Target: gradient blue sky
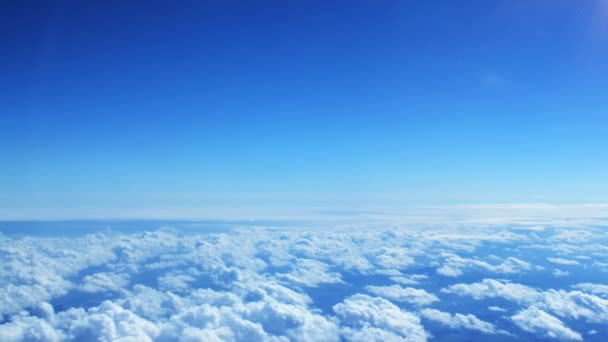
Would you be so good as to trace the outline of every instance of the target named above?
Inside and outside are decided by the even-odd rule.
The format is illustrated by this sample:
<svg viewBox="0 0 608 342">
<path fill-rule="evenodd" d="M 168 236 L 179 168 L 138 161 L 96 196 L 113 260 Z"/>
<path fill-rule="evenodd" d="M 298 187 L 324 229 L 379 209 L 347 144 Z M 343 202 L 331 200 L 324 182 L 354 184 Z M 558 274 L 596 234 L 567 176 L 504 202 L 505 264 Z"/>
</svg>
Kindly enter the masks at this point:
<svg viewBox="0 0 608 342">
<path fill-rule="evenodd" d="M 0 204 L 2 217 L 42 217 L 51 212 L 61 217 L 110 216 L 136 208 L 143 212 L 174 208 L 211 208 L 219 203 L 237 212 L 254 205 L 342 206 L 390 203 L 400 205 L 523 202 L 573 203 L 606 202 L 608 183 L 608 1 L 485 1 L 267 1 L 5 1 L 0 16 Z"/>
</svg>

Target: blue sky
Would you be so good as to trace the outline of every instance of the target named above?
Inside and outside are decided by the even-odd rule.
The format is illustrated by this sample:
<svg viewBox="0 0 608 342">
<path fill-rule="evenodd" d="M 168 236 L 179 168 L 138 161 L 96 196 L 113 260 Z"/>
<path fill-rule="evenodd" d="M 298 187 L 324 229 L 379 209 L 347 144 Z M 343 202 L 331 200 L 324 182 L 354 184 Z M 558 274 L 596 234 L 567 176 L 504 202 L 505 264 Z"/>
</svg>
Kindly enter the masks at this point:
<svg viewBox="0 0 608 342">
<path fill-rule="evenodd" d="M 52 212 L 61 217 L 108 216 L 133 207 L 141 210 L 228 207 L 237 213 L 253 206 L 322 206 L 409 205 L 519 202 L 577 203 L 606 202 L 608 165 L 608 4 L 604 1 L 236 1 L 206 2 L 34 1 L 7 5 L 0 15 L 0 41 L 5 48 L 0 56 L 0 204 L 3 217 L 17 216 L 33 218 Z"/>
</svg>

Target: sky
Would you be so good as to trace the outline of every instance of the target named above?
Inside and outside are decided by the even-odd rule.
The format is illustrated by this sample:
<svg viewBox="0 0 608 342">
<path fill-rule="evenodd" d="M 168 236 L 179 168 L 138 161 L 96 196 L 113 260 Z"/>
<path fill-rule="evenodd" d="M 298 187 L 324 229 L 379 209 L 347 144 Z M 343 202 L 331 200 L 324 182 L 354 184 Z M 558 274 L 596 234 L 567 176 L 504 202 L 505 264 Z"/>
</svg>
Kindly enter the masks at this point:
<svg viewBox="0 0 608 342">
<path fill-rule="evenodd" d="M 464 205 L 479 203 L 606 203 L 608 182 L 608 1 L 269 1 L 21 1 L 4 4 L 0 16 L 0 178 L 0 219 L 13 219 L 152 216 L 246 217 L 264 207 L 265 216 L 279 215 L 295 208 L 382 208 L 418 205 Z"/>
</svg>

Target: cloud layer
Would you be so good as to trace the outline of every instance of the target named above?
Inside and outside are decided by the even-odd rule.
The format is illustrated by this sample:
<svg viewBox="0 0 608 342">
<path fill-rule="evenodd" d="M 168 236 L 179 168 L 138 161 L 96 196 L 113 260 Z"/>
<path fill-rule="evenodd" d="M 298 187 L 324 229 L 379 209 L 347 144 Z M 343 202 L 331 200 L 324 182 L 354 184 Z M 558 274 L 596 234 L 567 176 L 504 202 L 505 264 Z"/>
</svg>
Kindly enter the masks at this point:
<svg viewBox="0 0 608 342">
<path fill-rule="evenodd" d="M 576 228 L 580 235 L 560 226 L 529 229 L 525 226 L 413 227 L 394 226 L 388 229 L 366 228 L 303 229 L 287 228 L 237 228 L 219 233 L 192 232 L 168 228 L 138 233 L 103 233 L 72 237 L 0 236 L 0 341 L 272 341 L 425 341 L 449 331 L 460 331 L 463 339 L 480 339 L 476 334 L 490 335 L 500 334 L 502 339 L 524 340 L 531 336 L 535 339 L 585 340 L 585 331 L 594 331 L 594 338 L 608 336 L 603 328 L 608 322 L 608 292 L 599 279 L 606 275 L 603 265 L 608 261 L 607 235 L 605 230 L 591 226 Z M 568 267 L 568 274 L 555 278 L 553 266 Z"/>
</svg>

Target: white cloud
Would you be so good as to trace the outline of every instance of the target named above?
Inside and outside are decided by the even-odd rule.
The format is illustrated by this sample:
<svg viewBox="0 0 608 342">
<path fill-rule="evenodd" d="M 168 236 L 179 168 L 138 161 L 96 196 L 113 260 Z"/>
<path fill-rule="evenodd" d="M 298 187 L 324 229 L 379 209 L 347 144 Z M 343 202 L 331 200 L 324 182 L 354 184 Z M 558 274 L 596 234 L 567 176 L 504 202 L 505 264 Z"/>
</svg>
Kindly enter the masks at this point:
<svg viewBox="0 0 608 342">
<path fill-rule="evenodd" d="M 484 261 L 473 259 L 464 258 L 452 253 L 442 253 L 441 256 L 445 259 L 443 265 L 436 270 L 438 274 L 451 277 L 456 277 L 462 275 L 466 269 L 482 269 L 490 272 L 502 274 L 511 274 L 518 273 L 522 271 L 526 271 L 531 269 L 531 265 L 524 261 L 513 257 L 509 257 L 499 264 L 495 265 L 490 264 Z"/>
<path fill-rule="evenodd" d="M 110 301 L 106 301 L 99 306 L 86 311 L 82 309 L 73 309 L 57 314 L 57 319 L 65 324 L 69 324 L 68 335 L 70 340 L 91 340 L 93 339 L 111 341 L 120 338 L 141 341 L 152 341 L 161 334 L 158 326 L 152 322 L 138 316 L 132 312 Z"/>
<path fill-rule="evenodd" d="M 114 260 L 116 257 L 111 250 L 113 241 L 101 234 L 74 239 L 52 238 L 39 239 L 29 238 L 14 240 L 8 238 L 0 239 L 0 250 L 2 274 L 0 278 L 0 316 L 19 312 L 23 308 L 32 306 L 42 301 L 46 301 L 65 294 L 75 286 L 68 278 L 89 267 L 100 265 Z"/>
<path fill-rule="evenodd" d="M 474 315 L 470 314 L 459 314 L 461 313 L 452 314 L 433 309 L 424 309 L 419 312 L 424 318 L 438 322 L 453 329 L 457 329 L 461 328 L 479 331 L 488 334 L 495 334 L 499 333 L 493 324 L 481 320 Z"/>
<path fill-rule="evenodd" d="M 507 310 L 501 307 L 495 306 L 490 306 L 487 308 L 491 311 L 498 312 L 506 312 Z"/>
<path fill-rule="evenodd" d="M 476 299 L 501 297 L 515 302 L 524 303 L 531 303 L 540 299 L 541 297 L 537 290 L 523 285 L 499 281 L 492 279 L 484 279 L 482 282 L 469 284 L 457 284 L 441 290 L 442 292 L 470 296 Z"/>
<path fill-rule="evenodd" d="M 540 337 L 544 337 L 555 338 L 561 340 L 566 340 L 583 341 L 582 336 L 578 333 L 567 327 L 562 321 L 557 318 L 534 306 L 522 311 L 511 317 L 512 321 L 520 328 L 531 333 L 535 334 Z"/>
<path fill-rule="evenodd" d="M 429 335 L 421 325 L 419 315 L 450 327 L 500 333 L 495 322 L 485 322 L 486 305 L 471 306 L 467 313 L 448 313 L 430 309 L 413 313 L 396 306 L 405 302 L 422 308 L 439 300 L 431 289 L 438 283 L 433 269 L 441 269 L 440 273 L 458 275 L 471 271 L 498 274 L 505 279 L 514 274 L 521 280 L 524 272 L 537 272 L 538 268 L 518 258 L 541 244 L 534 231 L 522 230 L 514 233 L 505 228 L 482 224 L 464 227 L 456 225 L 426 229 L 378 224 L 382 228 L 290 229 L 237 229 L 224 233 L 181 232 L 168 229 L 141 233 L 108 233 L 69 238 L 28 237 L 23 239 L 0 236 L 0 341 L 64 341 L 77 338 L 86 339 L 185 341 L 241 340 L 256 341 L 309 341 L 370 340 L 425 341 Z M 504 280 L 486 279 L 473 284 L 455 284 L 442 289 L 441 293 L 471 296 L 476 299 L 505 298 L 524 308 L 533 306 L 560 320 L 577 320 L 581 323 L 604 324 L 608 322 L 607 295 L 601 284 L 584 283 L 573 286 L 574 291 L 538 289 Z M 600 232 L 592 229 L 594 242 L 577 245 L 575 236 L 545 224 L 544 235 L 559 234 L 547 249 L 568 246 L 560 255 L 569 255 L 578 260 L 594 260 L 585 265 L 600 270 L 608 250 Z M 88 296 L 82 303 L 66 303 L 72 295 L 81 296 Z M 464 251 L 477 257 L 467 258 L 457 255 Z M 495 255 L 487 254 L 487 245 Z"/>
<path fill-rule="evenodd" d="M 376 295 L 398 302 L 405 302 L 419 306 L 425 306 L 430 304 L 439 300 L 434 294 L 429 293 L 425 290 L 408 287 L 402 287 L 399 285 L 393 285 L 389 286 L 367 286 L 366 290 Z"/>
<path fill-rule="evenodd" d="M 558 270 L 560 269 L 554 269 L 554 271 L 552 273 L 553 276 L 556 277 L 565 277 L 570 275 L 570 272 L 566 271 Z"/>
<path fill-rule="evenodd" d="M 417 316 L 409 312 L 404 311 L 385 299 L 377 297 L 372 297 L 362 294 L 356 294 L 346 299 L 341 303 L 334 305 L 333 310 L 347 327 L 342 331 L 347 340 L 361 340 L 362 336 L 379 335 L 384 336 L 391 335 L 399 336 L 400 340 L 413 342 L 426 341 L 427 335 Z M 370 331 L 370 327 L 375 329 Z"/>
<path fill-rule="evenodd" d="M 196 280 L 192 275 L 182 274 L 169 274 L 158 277 L 157 280 L 159 289 L 163 290 L 180 292 L 178 291 L 186 291 L 190 289 L 190 284 Z"/>
<path fill-rule="evenodd" d="M 518 230 L 525 230 L 537 232 L 541 232 L 546 230 L 546 227 L 541 225 L 531 226 L 523 225 L 525 226 L 516 226 L 511 229 Z"/>
<path fill-rule="evenodd" d="M 606 238 L 607 234 L 605 231 L 599 230 L 597 228 L 587 227 L 581 227 L 578 229 L 572 229 L 577 227 L 571 227 L 573 228 L 559 230 L 553 235 L 549 239 L 550 242 L 559 242 L 573 244 L 580 244 L 587 243 L 600 240 Z"/>
<path fill-rule="evenodd" d="M 608 301 L 597 296 L 579 291 L 569 291 L 551 289 L 544 291 L 537 290 L 523 285 L 497 281 L 492 279 L 484 279 L 481 283 L 463 284 L 457 284 L 441 290 L 443 292 L 470 296 L 476 299 L 491 298 L 500 297 L 521 304 L 529 305 L 533 304 L 534 306 L 549 312 L 559 317 L 573 319 L 584 319 L 588 322 L 593 323 L 608 323 Z"/>
<path fill-rule="evenodd" d="M 36 317 L 21 315 L 15 317 L 11 322 L 0 325 L 0 337 L 3 342 L 20 342 L 24 341 L 33 342 L 58 342 L 66 339 L 66 335 L 61 331 L 54 328 L 46 320 Z"/>
<path fill-rule="evenodd" d="M 592 293 L 604 298 L 608 299 L 608 285 L 603 284 L 585 283 L 582 283 L 574 285 L 572 287 L 583 291 Z"/>
<path fill-rule="evenodd" d="M 407 250 L 403 248 L 399 248 L 383 247 L 373 254 L 373 259 L 375 264 L 381 267 L 389 269 L 404 269 L 416 262 L 410 255 Z"/>
<path fill-rule="evenodd" d="M 546 259 L 550 262 L 561 265 L 580 265 L 579 261 L 567 259 L 561 258 L 552 258 L 550 257 Z"/>
<path fill-rule="evenodd" d="M 57 279 L 47 287 L 39 284 L 31 285 L 20 285 L 8 284 L 0 289 L 0 314 L 6 315 L 18 312 L 27 307 L 33 306 L 42 301 L 47 301 L 51 298 L 65 294 L 71 286 L 70 283 L 62 279 Z"/>
<path fill-rule="evenodd" d="M 540 307 L 555 314 L 560 317 L 576 319 L 583 318 L 587 321 L 593 323 L 608 323 L 608 300 L 600 298 L 596 296 L 578 291 L 572 291 L 568 292 L 563 290 L 554 290 L 553 289 L 542 292 L 542 300 L 539 304 Z"/>
<path fill-rule="evenodd" d="M 118 291 L 125 287 L 129 284 L 129 275 L 124 273 L 115 273 L 99 272 L 94 274 L 85 276 L 79 289 L 85 292 L 95 293 L 95 292 Z"/>
<path fill-rule="evenodd" d="M 421 281 L 430 278 L 426 275 L 422 274 L 407 274 L 409 275 L 394 276 L 389 278 L 393 281 L 400 284 L 405 285 L 416 285 L 421 283 Z"/>
<path fill-rule="evenodd" d="M 309 259 L 298 258 L 291 263 L 292 271 L 288 273 L 281 273 L 277 275 L 279 279 L 306 286 L 313 287 L 323 283 L 338 283 L 342 282 L 341 275 L 335 272 L 330 272 L 328 265 L 320 261 Z"/>
</svg>

